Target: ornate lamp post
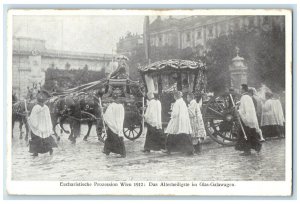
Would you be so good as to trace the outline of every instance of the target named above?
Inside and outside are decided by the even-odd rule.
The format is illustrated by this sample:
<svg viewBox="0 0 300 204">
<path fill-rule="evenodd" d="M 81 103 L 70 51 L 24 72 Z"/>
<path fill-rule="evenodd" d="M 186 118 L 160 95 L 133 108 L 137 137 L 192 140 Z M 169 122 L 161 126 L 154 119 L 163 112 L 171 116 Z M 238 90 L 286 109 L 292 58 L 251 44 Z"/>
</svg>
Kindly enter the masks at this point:
<svg viewBox="0 0 300 204">
<path fill-rule="evenodd" d="M 233 89 L 237 92 L 239 92 L 240 86 L 242 84 L 247 84 L 247 74 L 248 68 L 244 63 L 244 58 L 239 56 L 239 49 L 240 48 L 236 47 L 236 58 L 235 56 L 232 60 L 232 64 L 229 66 L 230 76 L 230 84 Z"/>
</svg>

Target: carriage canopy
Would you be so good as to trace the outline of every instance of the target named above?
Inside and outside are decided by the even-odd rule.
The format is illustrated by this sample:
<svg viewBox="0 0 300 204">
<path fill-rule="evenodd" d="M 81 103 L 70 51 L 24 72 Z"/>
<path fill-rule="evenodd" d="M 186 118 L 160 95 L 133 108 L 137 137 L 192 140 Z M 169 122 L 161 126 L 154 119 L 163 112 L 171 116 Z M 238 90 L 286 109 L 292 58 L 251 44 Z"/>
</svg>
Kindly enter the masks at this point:
<svg viewBox="0 0 300 204">
<path fill-rule="evenodd" d="M 203 62 L 199 61 L 195 61 L 175 59 L 169 59 L 171 60 L 166 60 L 155 62 L 146 66 L 138 68 L 145 83 L 148 92 L 149 91 L 159 93 L 166 92 L 170 92 L 175 90 L 195 92 L 199 83 L 203 88 L 204 72 L 207 66 Z"/>
</svg>

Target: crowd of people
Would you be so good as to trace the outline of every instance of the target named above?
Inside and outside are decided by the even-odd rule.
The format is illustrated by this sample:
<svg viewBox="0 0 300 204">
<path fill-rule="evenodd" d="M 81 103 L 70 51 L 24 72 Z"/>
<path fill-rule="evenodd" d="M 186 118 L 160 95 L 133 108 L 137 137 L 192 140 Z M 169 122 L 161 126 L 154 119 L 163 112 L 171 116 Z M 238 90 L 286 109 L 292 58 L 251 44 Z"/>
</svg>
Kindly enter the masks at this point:
<svg viewBox="0 0 300 204">
<path fill-rule="evenodd" d="M 163 132 L 161 115 L 162 111 L 162 105 L 158 98 L 157 94 L 151 92 L 147 93 L 147 106 L 144 116 L 145 127 L 147 128 L 143 152 L 148 154 L 152 151 L 161 151 L 168 154 L 175 152 L 181 152 L 188 155 L 192 155 L 201 151 L 201 147 L 206 137 L 206 132 L 201 111 L 202 101 L 197 102 L 193 93 L 187 93 L 187 99 L 188 105 L 183 99 L 182 91 L 175 91 L 174 94 L 175 103 L 171 107 L 170 119 L 165 130 Z M 239 105 L 235 108 L 239 126 L 238 136 L 235 149 L 243 152 L 241 155 L 247 156 L 251 154 L 251 148 L 260 153 L 262 146 L 262 141 L 264 141 L 264 137 L 275 136 L 284 137 L 284 116 L 281 104 L 279 100 L 274 98 L 271 92 L 265 93 L 266 99 L 264 102 L 258 95 L 254 88 L 250 88 L 245 84 L 241 84 L 241 91 L 242 94 Z M 58 146 L 52 137 L 52 124 L 49 109 L 45 103 L 48 96 L 41 91 L 37 95 L 37 103 L 28 117 L 28 121 L 31 131 L 31 139 L 29 145 L 30 152 L 36 157 L 40 153 L 53 153 L 53 148 Z M 114 153 L 121 155 L 121 157 L 126 157 L 126 150 L 123 138 L 123 125 L 125 117 L 124 105 L 118 102 L 118 94 L 113 92 L 112 96 L 113 102 L 110 103 L 103 115 L 104 124 L 107 137 L 104 144 L 103 153 L 107 155 Z"/>
<path fill-rule="evenodd" d="M 265 93 L 265 101 L 258 96 L 256 91 L 254 88 L 250 88 L 245 84 L 241 84 L 241 92 L 242 94 L 240 102 L 238 111 L 238 115 L 240 120 L 241 127 L 239 131 L 238 138 L 235 148 L 238 150 L 243 151 L 242 155 L 246 156 L 251 155 L 251 148 L 260 153 L 262 146 L 261 142 L 265 141 L 264 137 L 284 137 L 284 116 L 281 104 L 279 99 L 274 98 L 272 93 L 269 91 Z"/>
</svg>

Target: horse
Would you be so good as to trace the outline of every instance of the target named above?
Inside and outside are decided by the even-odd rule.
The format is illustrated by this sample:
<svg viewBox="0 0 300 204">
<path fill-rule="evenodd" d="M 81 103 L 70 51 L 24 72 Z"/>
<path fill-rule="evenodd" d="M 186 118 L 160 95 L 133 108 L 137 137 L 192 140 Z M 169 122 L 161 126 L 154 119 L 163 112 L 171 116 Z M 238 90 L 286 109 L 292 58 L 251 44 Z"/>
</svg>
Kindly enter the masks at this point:
<svg viewBox="0 0 300 204">
<path fill-rule="evenodd" d="M 77 94 L 64 96 L 57 99 L 55 103 L 49 103 L 50 110 L 53 121 L 54 126 L 56 126 L 58 120 L 61 128 L 65 133 L 69 134 L 69 139 L 72 143 L 76 143 L 76 138 L 80 136 L 81 123 L 82 124 L 86 122 L 88 126 L 88 130 L 86 135 L 84 136 L 83 140 L 87 141 L 93 124 L 96 123 L 96 127 L 98 138 L 100 141 L 100 136 L 102 132 L 102 124 L 101 115 L 99 107 L 99 99 L 100 95 L 96 93 L 86 93 L 82 92 Z M 64 129 L 64 124 L 67 120 L 70 126 L 71 132 Z"/>
<path fill-rule="evenodd" d="M 12 96 L 12 139 L 13 137 L 13 131 L 15 122 L 19 121 L 19 128 L 20 134 L 19 139 L 23 139 L 22 134 L 23 134 L 22 129 L 24 124 L 25 124 L 26 132 L 25 140 L 28 140 L 28 135 L 29 129 L 26 118 L 25 105 L 25 101 L 19 101 L 15 93 L 13 93 Z M 26 98 L 27 99 L 33 99 L 33 94 L 32 90 L 29 89 L 29 87 L 26 88 L 28 88 L 28 92 Z M 31 111 L 32 107 L 33 109 L 33 105 L 32 103 L 28 103 L 27 105 L 27 109 Z"/>
<path fill-rule="evenodd" d="M 22 139 L 22 129 L 24 124 L 25 124 L 26 132 L 25 140 L 27 141 L 28 140 L 28 136 L 29 128 L 27 121 L 25 107 L 25 101 L 18 101 L 12 104 L 12 138 L 13 136 L 13 131 L 15 122 L 19 121 L 19 128 L 20 134 L 19 139 Z M 27 111 L 30 112 L 35 104 L 35 102 L 27 102 Z"/>
<path fill-rule="evenodd" d="M 19 121 L 19 126 L 20 134 L 19 139 L 23 139 L 22 134 L 23 134 L 22 129 L 24 124 L 25 124 L 26 132 L 25 140 L 29 140 L 28 139 L 29 128 L 27 118 L 32 110 L 32 109 L 37 102 L 35 97 L 36 95 L 32 90 L 28 88 L 26 99 L 18 102 L 16 95 L 13 95 L 12 116 L 12 138 L 13 136 L 13 131 L 15 122 Z M 57 119 L 56 114 L 51 114 L 51 117 L 53 125 L 53 131 L 57 123 Z M 53 109 L 53 104 L 55 104 L 56 103 L 51 104 L 51 96 L 49 93 L 49 98 L 46 102 L 46 105 L 48 105 L 50 110 Z M 27 113 L 26 114 L 25 105 L 25 101 L 26 100 Z M 59 140 L 60 138 L 55 133 L 56 138 Z"/>
<path fill-rule="evenodd" d="M 88 126 L 88 130 L 86 135 L 84 136 L 83 140 L 86 142 L 90 134 L 91 129 L 93 124 L 96 123 L 96 130 L 98 138 L 98 140 L 101 140 L 101 135 L 103 127 L 102 114 L 100 110 L 99 102 L 99 98 L 103 97 L 102 96 L 102 95 L 98 93 L 98 96 L 97 94 L 91 95 L 87 95 L 79 100 L 80 107 L 83 118 L 84 118 L 88 119 L 86 121 Z"/>
</svg>

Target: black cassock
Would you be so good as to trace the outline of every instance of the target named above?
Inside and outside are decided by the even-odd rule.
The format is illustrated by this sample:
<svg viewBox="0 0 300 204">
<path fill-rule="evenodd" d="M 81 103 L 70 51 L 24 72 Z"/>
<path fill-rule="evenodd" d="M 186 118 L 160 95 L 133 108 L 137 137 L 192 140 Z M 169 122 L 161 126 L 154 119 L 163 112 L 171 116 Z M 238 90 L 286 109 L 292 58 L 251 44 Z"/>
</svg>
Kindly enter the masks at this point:
<svg viewBox="0 0 300 204">
<path fill-rule="evenodd" d="M 46 153 L 53 149 L 51 148 L 57 147 L 57 145 L 55 141 L 52 136 L 51 136 L 44 138 L 38 136 L 31 132 L 31 140 L 29 142 L 29 152 L 32 153 Z"/>
<path fill-rule="evenodd" d="M 186 134 L 183 133 L 179 134 L 170 134 L 167 136 L 166 143 L 166 148 L 168 152 L 177 152 L 188 153 L 192 153 L 194 152 L 194 148 L 191 135 L 190 134 Z"/>
<path fill-rule="evenodd" d="M 161 129 L 157 129 L 149 124 L 147 123 L 144 124 L 147 126 L 147 133 L 144 148 L 144 150 L 151 150 L 158 151 L 164 149 L 165 149 L 165 138 L 163 133 Z"/>
<path fill-rule="evenodd" d="M 112 130 L 108 127 L 107 133 L 107 137 L 104 144 L 104 153 L 108 155 L 109 154 L 112 152 L 113 153 L 119 154 L 123 156 L 126 156 L 126 152 L 123 138 L 118 136 L 118 135 L 111 131 Z"/>
<path fill-rule="evenodd" d="M 241 121 L 243 127 L 246 135 L 247 137 L 247 139 L 244 138 L 244 135 L 241 128 L 239 130 L 238 134 L 238 138 L 237 142 L 235 146 L 235 149 L 239 151 L 246 151 L 244 152 L 251 151 L 251 149 L 253 149 L 257 151 L 260 151 L 262 145 L 259 140 L 260 138 L 259 134 L 257 133 L 255 128 L 250 128 L 248 127 Z"/>
</svg>

